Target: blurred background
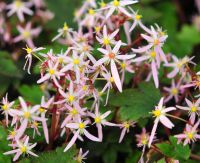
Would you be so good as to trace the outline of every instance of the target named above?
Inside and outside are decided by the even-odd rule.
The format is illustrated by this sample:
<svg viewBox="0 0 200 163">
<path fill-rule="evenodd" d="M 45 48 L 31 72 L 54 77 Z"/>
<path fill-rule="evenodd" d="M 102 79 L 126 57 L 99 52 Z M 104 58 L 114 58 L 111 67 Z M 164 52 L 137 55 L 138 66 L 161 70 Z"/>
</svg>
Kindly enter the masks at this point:
<svg viewBox="0 0 200 163">
<path fill-rule="evenodd" d="M 200 61 L 200 0 L 140 0 L 138 4 L 134 5 L 134 9 L 139 11 L 139 12 L 143 17 L 143 22 L 148 26 L 156 23 L 164 29 L 168 34 L 168 38 L 163 51 L 172 53 L 181 58 L 186 55 L 191 56 L 195 56 L 194 62 L 199 63 Z M 44 87 L 36 85 L 36 82 L 39 77 L 39 70 L 37 65 L 37 61 L 34 60 L 34 64 L 31 75 L 27 74 L 27 72 L 22 70 L 25 62 L 25 51 L 21 49 L 27 45 L 22 42 L 14 44 L 8 43 L 1 41 L 0 48 L 0 95 L 1 99 L 7 91 L 11 100 L 16 98 L 20 95 L 24 97 L 31 102 L 35 103 L 39 101 L 43 93 Z M 104 142 L 100 144 L 91 143 L 77 144 L 85 149 L 89 149 L 90 151 L 88 162 L 94 163 L 95 162 L 113 163 L 118 162 L 134 163 L 140 157 L 141 153 L 136 147 L 133 135 L 134 131 L 137 131 L 137 128 L 130 132 L 126 137 L 126 141 L 120 144 L 117 143 L 120 132 L 119 130 L 112 129 L 112 130 L 105 128 L 105 138 Z M 54 14 L 54 18 L 45 23 L 36 23 L 40 26 L 42 26 L 42 32 L 38 37 L 34 39 L 34 42 L 37 47 L 42 46 L 48 49 L 53 48 L 55 52 L 59 53 L 61 49 L 67 48 L 55 42 L 51 43 L 51 39 L 57 34 L 57 29 L 63 26 L 63 22 L 67 22 L 70 27 L 77 29 L 77 26 L 73 19 L 76 9 L 80 7 L 83 1 L 79 0 L 46 0 L 46 8 Z M 12 37 L 18 36 L 18 31 L 15 29 L 17 18 L 14 16 L 8 19 L 6 16 Z M 0 1 L 0 2 L 4 2 L 8 4 L 12 2 L 11 0 Z M 196 67 L 196 71 L 200 71 L 200 63 Z M 37 22 L 37 16 L 32 19 Z M 146 123 L 144 120 L 141 125 Z M 0 36 L 1 39 L 4 36 Z"/>
</svg>

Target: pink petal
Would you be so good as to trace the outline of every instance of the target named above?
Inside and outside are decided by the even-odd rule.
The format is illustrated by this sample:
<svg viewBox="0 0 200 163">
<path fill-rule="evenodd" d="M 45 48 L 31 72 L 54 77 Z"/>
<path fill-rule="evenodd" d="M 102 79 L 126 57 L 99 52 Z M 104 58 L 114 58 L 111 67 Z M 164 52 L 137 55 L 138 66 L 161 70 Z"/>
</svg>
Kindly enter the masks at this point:
<svg viewBox="0 0 200 163">
<path fill-rule="evenodd" d="M 161 123 L 168 128 L 170 128 L 170 129 L 175 126 L 173 124 L 166 116 L 162 115 L 161 114 L 160 119 Z"/>
<path fill-rule="evenodd" d="M 122 60 L 128 60 L 133 58 L 137 55 L 134 54 L 132 55 L 117 55 L 116 58 Z"/>
<path fill-rule="evenodd" d="M 151 63 L 152 73 L 153 77 L 156 88 L 160 87 L 159 86 L 158 76 L 157 71 L 156 65 L 154 60 L 153 59 Z"/>
<path fill-rule="evenodd" d="M 83 131 L 85 136 L 89 139 L 93 141 L 101 142 L 100 141 L 100 139 L 92 135 L 86 130 L 84 129 Z"/>
<path fill-rule="evenodd" d="M 120 136 L 119 143 L 121 143 L 124 137 L 126 132 L 126 128 L 123 128 L 123 129 Z"/>
<path fill-rule="evenodd" d="M 69 148 L 71 148 L 73 144 L 74 144 L 78 137 L 80 130 L 78 130 L 74 135 L 73 137 L 68 144 L 64 150 L 65 153 Z"/>
<path fill-rule="evenodd" d="M 151 145 L 153 141 L 156 131 L 158 124 L 159 120 L 157 117 L 154 122 L 154 125 L 149 139 L 148 147 L 150 148 Z"/>
<path fill-rule="evenodd" d="M 16 136 L 15 136 L 17 140 L 21 138 L 21 137 L 24 133 L 27 127 L 28 123 L 28 119 L 24 119 L 22 122 L 20 127 L 17 131 L 17 132 Z"/>
<path fill-rule="evenodd" d="M 101 124 L 97 124 L 98 133 L 98 137 L 101 142 L 103 138 L 102 128 Z"/>
<path fill-rule="evenodd" d="M 122 92 L 122 87 L 120 79 L 117 68 L 114 61 L 112 59 L 111 62 L 111 72 L 114 79 L 116 85 L 119 91 Z"/>
</svg>

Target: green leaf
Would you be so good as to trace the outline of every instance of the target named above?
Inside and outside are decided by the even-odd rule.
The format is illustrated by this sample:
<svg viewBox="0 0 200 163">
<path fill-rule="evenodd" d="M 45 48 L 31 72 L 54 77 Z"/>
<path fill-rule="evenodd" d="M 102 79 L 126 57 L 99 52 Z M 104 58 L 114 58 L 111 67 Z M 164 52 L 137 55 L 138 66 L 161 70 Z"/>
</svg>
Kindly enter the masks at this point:
<svg viewBox="0 0 200 163">
<path fill-rule="evenodd" d="M 70 27 L 73 26 L 74 28 L 75 24 L 73 20 L 75 9 L 79 7 L 81 5 L 80 0 L 72 0 L 74 1 L 68 0 L 60 0 L 55 2 L 55 0 L 46 0 L 47 8 L 54 13 L 55 17 L 48 23 L 47 22 L 47 27 L 50 28 L 54 29 L 54 30 L 62 27 L 65 21 Z"/>
<path fill-rule="evenodd" d="M 18 162 L 21 163 L 46 163 L 44 162 L 49 163 L 75 163 L 77 162 L 73 159 L 76 154 L 76 149 L 74 148 L 69 149 L 67 152 L 64 152 L 64 148 L 62 147 L 57 148 L 56 150 L 47 152 L 43 152 L 42 154 L 39 154 L 39 157 L 32 157 L 24 159 Z"/>
<path fill-rule="evenodd" d="M 25 99 L 33 104 L 39 104 L 41 102 L 41 98 L 43 94 L 42 91 L 38 85 L 34 85 L 30 86 L 26 85 L 22 85 L 19 89 L 19 92 Z"/>
<path fill-rule="evenodd" d="M 127 89 L 125 90 L 121 93 L 114 94 L 111 96 L 110 97 L 109 101 L 109 105 L 120 107 L 120 112 L 119 110 L 122 119 L 125 120 L 137 120 L 140 118 L 147 117 L 149 116 L 149 112 L 153 110 L 155 105 L 158 103 L 161 97 L 159 89 L 156 89 L 153 83 L 150 83 L 144 82 L 139 85 L 139 88 L 135 89 Z"/>
<path fill-rule="evenodd" d="M 2 95 L 7 91 L 7 87 L 8 88 L 10 84 L 15 82 L 23 76 L 21 74 L 17 67 L 13 61 L 11 57 L 7 52 L 3 51 L 1 51 L 0 54 L 0 77 L 1 75 L 0 82 L 0 96 L 4 96 Z"/>
<path fill-rule="evenodd" d="M 135 150 L 132 154 L 131 152 L 129 156 L 126 160 L 126 163 L 134 163 L 138 162 L 140 158 L 142 153 L 140 152 L 142 151 Z"/>
<path fill-rule="evenodd" d="M 162 153 L 171 158 L 177 159 L 180 160 L 188 160 L 190 155 L 190 150 L 189 145 L 185 145 L 184 147 L 184 145 L 180 143 L 181 144 L 177 144 L 177 140 L 176 138 L 171 136 L 170 139 L 170 144 L 169 144 L 165 142 L 158 144 L 155 145 L 162 151 Z"/>
<path fill-rule="evenodd" d="M 7 134 L 4 128 L 2 127 L 4 126 L 0 126 L 0 145 L 1 143 L 0 148 L 0 162 L 5 163 L 11 163 L 11 156 L 7 155 L 4 155 L 3 153 L 8 151 L 11 150 L 9 146 L 7 145 L 9 144 L 7 140 Z"/>
<path fill-rule="evenodd" d="M 18 69 L 14 63 L 10 55 L 6 52 L 2 51 L 3 52 L 0 52 L 0 73 L 1 77 L 2 75 L 6 77 L 11 77 L 11 78 L 15 77 L 17 78 L 21 78 L 21 77 L 20 73 Z"/>
<path fill-rule="evenodd" d="M 177 56 L 181 56 L 180 57 L 191 54 L 193 49 L 193 46 L 199 43 L 200 43 L 200 34 L 196 28 L 195 26 L 191 25 L 184 25 L 181 30 L 177 35 L 176 40 L 177 38 L 176 47 L 178 46 L 180 48 L 176 48 L 174 49 L 179 51 L 176 51 Z"/>
</svg>

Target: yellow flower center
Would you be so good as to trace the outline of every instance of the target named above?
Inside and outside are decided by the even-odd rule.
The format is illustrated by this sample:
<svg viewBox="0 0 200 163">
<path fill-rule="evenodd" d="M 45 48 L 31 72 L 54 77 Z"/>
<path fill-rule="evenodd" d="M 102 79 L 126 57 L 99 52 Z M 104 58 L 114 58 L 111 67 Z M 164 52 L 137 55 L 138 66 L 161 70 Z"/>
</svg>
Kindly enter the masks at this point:
<svg viewBox="0 0 200 163">
<path fill-rule="evenodd" d="M 33 126 L 35 126 L 37 128 L 39 124 L 40 123 L 34 122 L 33 121 Z"/>
<path fill-rule="evenodd" d="M 95 117 L 95 123 L 100 123 L 101 122 L 101 118 L 99 117 Z"/>
<path fill-rule="evenodd" d="M 24 31 L 22 34 L 25 39 L 28 39 L 31 35 L 32 34 L 28 31 Z"/>
<path fill-rule="evenodd" d="M 40 109 L 39 107 L 39 112 L 42 113 L 46 110 L 45 109 L 41 107 Z"/>
<path fill-rule="evenodd" d="M 26 111 L 28 112 L 24 112 L 24 117 L 28 119 L 29 117 L 30 119 L 30 112 Z"/>
<path fill-rule="evenodd" d="M 123 128 L 129 129 L 130 128 L 130 124 L 128 122 L 124 122 L 123 126 L 125 127 Z"/>
<path fill-rule="evenodd" d="M 103 8 L 106 6 L 106 3 L 102 1 L 100 4 L 100 7 Z"/>
<path fill-rule="evenodd" d="M 110 40 L 107 38 L 103 38 L 103 44 L 105 45 L 109 45 L 110 44 Z"/>
<path fill-rule="evenodd" d="M 73 95 L 69 95 L 68 100 L 71 102 L 75 101 L 74 100 L 74 96 Z"/>
<path fill-rule="evenodd" d="M 172 96 L 173 95 L 177 95 L 178 93 L 178 89 L 176 88 L 172 88 L 171 91 Z"/>
<path fill-rule="evenodd" d="M 147 144 L 147 140 L 146 136 L 143 136 L 141 142 L 144 146 L 145 145 Z"/>
<path fill-rule="evenodd" d="M 82 87 L 83 91 L 86 91 L 87 90 L 87 86 L 85 85 Z"/>
<path fill-rule="evenodd" d="M 82 163 L 82 157 L 80 156 L 78 156 L 76 160 L 77 160 L 78 163 Z"/>
<path fill-rule="evenodd" d="M 100 30 L 101 29 L 100 26 L 96 26 L 95 29 L 96 32 L 98 33 Z"/>
<path fill-rule="evenodd" d="M 94 15 L 95 13 L 96 12 L 92 9 L 89 9 L 88 12 L 90 15 Z"/>
<path fill-rule="evenodd" d="M 121 63 L 121 68 L 124 69 L 125 69 L 126 65 L 125 63 Z"/>
<path fill-rule="evenodd" d="M 150 56 L 154 59 L 156 56 L 156 52 L 155 51 L 151 51 L 150 54 Z"/>
<path fill-rule="evenodd" d="M 181 61 L 177 63 L 177 67 L 180 68 L 183 66 L 183 61 L 182 63 Z"/>
<path fill-rule="evenodd" d="M 16 132 L 14 131 L 10 131 L 10 134 L 13 138 L 16 134 Z"/>
<path fill-rule="evenodd" d="M 50 69 L 49 72 L 50 75 L 54 75 L 55 74 L 55 70 L 54 69 Z"/>
<path fill-rule="evenodd" d="M 63 30 L 66 31 L 69 29 L 68 25 L 65 23 L 64 22 Z"/>
<path fill-rule="evenodd" d="M 84 129 L 85 128 L 85 124 L 84 123 L 80 123 L 79 126 L 80 129 Z"/>
<path fill-rule="evenodd" d="M 99 91 L 101 92 L 98 92 L 98 95 L 101 96 L 103 95 L 103 92 Z"/>
<path fill-rule="evenodd" d="M 15 3 L 16 8 L 18 8 L 22 7 L 23 3 L 19 0 L 17 0 L 13 3 Z"/>
<path fill-rule="evenodd" d="M 5 103 L 2 107 L 2 109 L 5 110 L 3 111 L 8 110 L 8 105 L 6 104 Z"/>
<path fill-rule="evenodd" d="M 114 82 L 114 78 L 112 77 L 110 77 L 110 82 L 113 83 Z"/>
<path fill-rule="evenodd" d="M 196 106 L 192 106 L 191 109 L 192 112 L 196 112 L 197 111 L 197 107 Z"/>
<path fill-rule="evenodd" d="M 119 6 L 119 1 L 118 0 L 114 0 L 113 3 L 114 6 L 117 7 Z"/>
<path fill-rule="evenodd" d="M 26 153 L 27 151 L 27 147 L 26 146 L 22 146 L 20 149 L 22 153 Z"/>
<path fill-rule="evenodd" d="M 70 112 L 73 116 L 77 115 L 78 113 L 76 109 L 74 107 Z"/>
<path fill-rule="evenodd" d="M 76 66 L 77 65 L 80 63 L 79 59 L 74 59 L 73 62 Z"/>
<path fill-rule="evenodd" d="M 63 58 L 61 56 L 59 59 L 59 63 L 63 63 Z"/>
<path fill-rule="evenodd" d="M 140 20 L 142 17 L 142 15 L 138 15 L 138 13 L 135 17 L 136 20 Z"/>
<path fill-rule="evenodd" d="M 187 136 L 189 139 L 193 139 L 194 136 L 193 133 L 189 132 L 188 131 Z"/>
<path fill-rule="evenodd" d="M 24 50 L 26 50 L 27 54 L 31 54 L 32 53 L 32 49 L 28 47 Z"/>
<path fill-rule="evenodd" d="M 157 39 L 155 40 L 154 41 L 154 45 L 159 45 L 160 41 Z"/>
<path fill-rule="evenodd" d="M 161 115 L 161 111 L 159 110 L 155 110 L 152 112 L 155 117 L 159 117 Z"/>
</svg>

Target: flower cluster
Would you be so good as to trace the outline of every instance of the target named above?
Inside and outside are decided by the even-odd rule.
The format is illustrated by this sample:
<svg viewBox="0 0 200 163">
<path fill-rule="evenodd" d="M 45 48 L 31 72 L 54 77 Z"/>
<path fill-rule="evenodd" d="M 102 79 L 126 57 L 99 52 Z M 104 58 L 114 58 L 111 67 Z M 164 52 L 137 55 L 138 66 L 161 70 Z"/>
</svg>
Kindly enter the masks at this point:
<svg viewBox="0 0 200 163">
<path fill-rule="evenodd" d="M 27 47 L 23 49 L 27 52 L 25 67 L 30 75 L 33 58 L 40 60 L 40 78 L 38 78 L 37 83 L 49 89 L 53 90 L 53 94 L 46 90 L 46 95 L 42 97 L 40 104 L 33 105 L 19 96 L 19 104 L 14 104 L 17 102 L 9 102 L 6 94 L 2 101 L 2 112 L 5 116 L 7 126 L 11 125 L 14 129 L 8 138 L 12 143 L 13 150 L 3 154 L 15 154 L 13 161 L 17 160 L 21 154 L 27 153 L 36 156 L 31 150 L 36 146 L 35 142 L 32 146 L 29 142 L 29 137 L 25 131 L 29 128 L 33 129 L 34 133 L 40 135 L 39 128 L 41 124 L 45 138 L 47 143 L 54 141 L 58 136 L 66 134 L 66 145 L 64 152 L 70 149 L 77 140 L 84 141 L 86 137 L 92 141 L 103 142 L 103 127 L 107 126 L 112 127 L 117 127 L 122 130 L 119 139 L 119 143 L 121 143 L 126 133 L 128 133 L 130 128 L 135 126 L 136 122 L 130 121 L 123 121 L 109 122 L 107 119 L 111 112 L 110 110 L 102 112 L 101 108 L 102 102 L 106 107 L 109 102 L 109 95 L 111 90 L 122 92 L 125 78 L 125 72 L 139 74 L 143 73 L 143 76 L 148 82 L 152 76 L 156 88 L 164 89 L 164 93 L 158 104 L 150 114 L 155 118 L 153 128 L 150 135 L 144 127 L 141 134 L 136 135 L 138 147 L 143 147 L 143 153 L 140 161 L 142 162 L 144 153 L 147 146 L 151 148 L 153 142 L 156 142 L 155 137 L 156 131 L 160 121 L 166 129 L 171 129 L 176 126 L 169 120 L 169 117 L 179 119 L 175 115 L 167 113 L 179 109 L 187 111 L 190 117 L 186 124 L 186 128 L 182 134 L 175 135 L 180 143 L 184 138 L 184 145 L 188 144 L 195 141 L 200 138 L 197 129 L 200 122 L 198 115 L 200 110 L 200 99 L 191 101 L 186 99 L 187 106 L 165 107 L 167 102 L 174 99 L 177 104 L 187 96 L 187 91 L 189 87 L 196 87 L 200 88 L 200 73 L 192 74 L 189 68 L 189 64 L 196 65 L 192 61 L 193 57 L 185 57 L 179 60 L 174 54 L 164 54 L 163 48 L 168 36 L 166 32 L 156 24 L 149 27 L 145 26 L 142 21 L 142 15 L 140 15 L 130 7 L 138 2 L 133 0 L 114 0 L 107 4 L 102 1 L 99 6 L 95 0 L 87 0 L 75 14 L 75 19 L 78 24 L 78 31 L 76 31 L 64 23 L 63 27 L 58 29 L 58 33 L 53 39 L 68 48 L 56 54 L 52 49 L 46 52 L 43 47 L 36 48 L 31 38 L 39 35 L 41 28 L 32 28 L 31 23 L 27 23 L 25 27 L 17 26 L 20 35 L 13 39 L 14 42 L 22 41 L 26 41 Z M 21 22 L 25 21 L 24 14 L 33 15 L 33 11 L 29 8 L 33 5 L 37 8 L 45 4 L 40 1 L 23 2 L 19 0 L 16 0 L 11 4 L 4 7 L 9 10 L 8 17 L 16 13 Z M 164 67 L 167 71 L 165 77 L 171 80 L 171 86 L 167 87 L 159 86 L 159 70 Z M 132 38 L 132 34 L 138 26 L 141 30 L 139 38 L 139 46 L 135 47 Z M 83 154 L 81 148 L 79 153 L 75 160 L 81 163 L 89 151 Z M 90 134 L 90 130 L 91 126 L 96 126 L 97 135 Z M 126 33 L 126 40 L 120 39 L 120 32 Z M 49 132 L 47 120 L 51 120 L 51 132 Z M 88 101 L 92 102 L 91 106 L 86 105 Z M 142 44 L 141 40 L 146 41 L 146 45 Z M 99 81 L 101 81 L 100 86 L 96 86 Z M 172 68 L 171 73 L 169 68 Z"/>
</svg>

